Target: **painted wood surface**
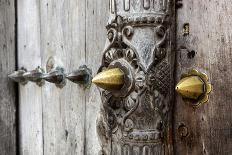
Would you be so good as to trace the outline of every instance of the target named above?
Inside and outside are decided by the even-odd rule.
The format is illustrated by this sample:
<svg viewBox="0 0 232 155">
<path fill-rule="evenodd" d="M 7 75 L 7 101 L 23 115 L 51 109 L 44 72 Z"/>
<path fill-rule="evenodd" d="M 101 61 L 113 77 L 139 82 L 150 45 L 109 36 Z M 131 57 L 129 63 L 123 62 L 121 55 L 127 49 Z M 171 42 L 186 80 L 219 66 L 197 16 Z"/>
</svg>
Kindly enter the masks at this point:
<svg viewBox="0 0 232 155">
<path fill-rule="evenodd" d="M 179 96 L 177 96 L 174 114 L 175 114 L 175 120 L 174 124 L 175 134 L 175 146 L 174 146 L 176 154 L 191 155 L 205 154 L 214 155 L 228 155 L 232 153 L 232 138 L 231 134 L 232 130 L 232 122 L 231 124 L 232 114 L 231 112 L 232 108 L 231 104 L 232 102 L 232 82 L 231 78 L 232 64 L 232 31 L 231 27 L 232 21 L 232 6 L 230 1 L 224 0 L 208 0 L 204 1 L 196 0 L 187 0 L 183 2 L 183 7 L 178 10 L 177 17 L 177 61 L 176 80 L 178 81 L 181 74 L 192 68 L 197 69 L 207 74 L 208 75 L 213 86 L 213 90 L 210 96 L 209 102 L 196 109 L 194 109 L 185 104 Z M 182 36 L 182 27 L 184 23 L 189 23 L 190 27 L 190 34 L 186 36 Z M 183 124 L 189 129 L 187 133 L 177 129 Z"/>
<path fill-rule="evenodd" d="M 16 154 L 16 100 L 16 85 L 8 79 L 7 75 L 15 70 L 15 32 L 15 5 L 14 0 L 7 1 L 0 1 L 0 132 L 0 155 L 12 155 Z"/>
</svg>

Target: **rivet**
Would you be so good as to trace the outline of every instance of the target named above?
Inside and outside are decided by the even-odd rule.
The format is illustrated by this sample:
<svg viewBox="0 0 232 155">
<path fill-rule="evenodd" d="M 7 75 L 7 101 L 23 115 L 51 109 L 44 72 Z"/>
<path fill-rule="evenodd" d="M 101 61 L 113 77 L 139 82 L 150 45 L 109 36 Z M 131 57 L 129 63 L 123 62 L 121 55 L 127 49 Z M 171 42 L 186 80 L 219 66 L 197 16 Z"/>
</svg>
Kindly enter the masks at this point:
<svg viewBox="0 0 232 155">
<path fill-rule="evenodd" d="M 185 36 L 189 35 L 190 31 L 190 27 L 189 23 L 185 23 L 183 26 L 183 36 Z"/>
<path fill-rule="evenodd" d="M 188 136 L 189 134 L 188 129 L 184 124 L 180 124 L 182 125 L 179 125 L 178 130 L 178 135 L 181 137 L 179 138 L 184 138 Z"/>
</svg>

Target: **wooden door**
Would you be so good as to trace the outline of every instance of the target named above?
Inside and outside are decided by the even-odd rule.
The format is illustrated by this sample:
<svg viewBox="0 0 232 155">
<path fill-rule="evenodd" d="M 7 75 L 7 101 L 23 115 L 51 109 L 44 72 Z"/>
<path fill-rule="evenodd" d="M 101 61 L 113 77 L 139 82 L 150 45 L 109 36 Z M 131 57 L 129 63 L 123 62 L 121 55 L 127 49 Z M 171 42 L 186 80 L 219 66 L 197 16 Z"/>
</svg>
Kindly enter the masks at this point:
<svg viewBox="0 0 232 155">
<path fill-rule="evenodd" d="M 16 84 L 12 83 L 12 81 L 8 79 L 7 75 L 14 71 L 16 67 L 16 58 L 15 60 L 16 53 L 15 28 L 16 30 L 15 23 L 16 23 L 15 16 L 15 5 L 14 0 L 7 1 L 0 1 L 0 132 L 1 130 L 0 137 L 0 154 L 7 155 L 7 154 L 11 155 L 16 154 L 16 150 L 17 140 L 16 135 L 17 125 L 16 121 L 17 111 L 16 112 L 17 106 L 17 89 Z"/>
<path fill-rule="evenodd" d="M 181 2 L 183 6 L 177 10 L 177 17 L 176 68 L 176 82 L 178 82 L 182 73 L 184 73 L 189 69 L 196 69 L 207 74 L 213 87 L 210 97 L 209 102 L 195 109 L 185 104 L 182 100 L 180 96 L 176 96 L 174 111 L 174 148 L 176 154 L 193 155 L 203 154 L 212 155 L 228 155 L 232 153 L 232 139 L 231 135 L 232 127 L 232 119 L 231 108 L 232 99 L 231 95 L 232 91 L 232 82 L 231 78 L 232 64 L 232 54 L 231 45 L 232 30 L 230 26 L 232 23 L 232 6 L 229 1 L 223 0 L 213 0 L 209 1 L 193 0 L 186 0 Z M 183 25 L 187 23 L 189 24 L 189 35 L 183 35 Z M 188 131 L 183 133 L 181 127 L 185 126 Z"/>
<path fill-rule="evenodd" d="M 92 74 L 96 75 L 101 64 L 107 33 L 105 28 L 109 15 L 109 8 L 117 6 L 114 0 L 25 0 L 16 1 L 11 0 L 7 1 L 0 1 L 0 88 L 0 127 L 1 131 L 0 138 L 0 154 L 9 155 L 13 154 L 32 155 L 97 155 L 101 148 L 96 129 L 96 121 L 102 102 L 98 88 L 93 85 L 87 88 L 68 81 L 62 89 L 53 84 L 46 81 L 41 87 L 30 81 L 25 85 L 19 84 L 19 90 L 7 77 L 15 68 L 17 62 L 17 69 L 23 67 L 30 71 L 39 66 L 47 72 L 49 68 L 56 66 L 64 67 L 66 73 L 72 72 L 82 65 L 86 65 L 92 70 Z M 179 82 L 181 75 L 191 69 L 196 69 L 208 75 L 213 88 L 208 102 L 196 108 L 187 105 L 176 92 L 174 100 L 170 102 L 170 127 L 173 131 L 168 138 L 168 149 L 170 154 L 185 155 L 199 155 L 203 154 L 214 155 L 232 155 L 232 116 L 231 111 L 232 95 L 232 82 L 231 78 L 232 64 L 232 32 L 231 28 L 232 22 L 232 4 L 226 0 L 196 0 L 172 1 L 168 0 L 173 7 L 177 4 L 175 17 L 176 21 L 171 24 L 176 31 L 176 35 L 173 44 L 176 48 L 172 49 L 172 57 L 175 57 L 175 67 L 173 64 L 173 86 Z M 158 0 L 150 1 L 141 1 L 145 6 L 158 4 Z M 159 154 L 164 151 L 161 145 L 155 154 Z M 126 0 L 122 2 L 130 3 L 139 0 Z M 170 94 L 175 92 L 173 87 Z M 123 9 L 129 9 L 127 5 Z M 185 26 L 190 27 L 187 31 Z M 134 154 L 141 150 L 137 149 Z M 137 5 L 133 3 L 133 8 Z"/>
<path fill-rule="evenodd" d="M 107 21 L 108 3 L 106 0 L 101 1 L 89 0 L 73 0 L 69 1 L 63 0 L 54 1 L 48 0 L 23 0 L 17 2 L 17 28 L 18 32 L 17 36 L 18 46 L 18 67 L 24 67 L 30 71 L 39 66 L 46 71 L 46 66 L 59 66 L 65 68 L 65 73 L 71 72 L 77 69 L 82 65 L 87 65 L 95 75 L 101 56 L 101 51 L 104 46 L 105 40 L 105 30 L 104 25 Z M 20 85 L 19 104 L 19 146 L 20 154 L 29 155 L 52 154 L 56 155 L 87 154 L 97 154 L 99 147 L 97 139 L 95 127 L 96 117 L 99 107 L 99 95 L 96 87 L 91 87 L 87 89 L 67 80 L 64 88 L 57 88 L 54 84 L 47 82 L 41 87 L 31 82 L 25 85 Z"/>
</svg>

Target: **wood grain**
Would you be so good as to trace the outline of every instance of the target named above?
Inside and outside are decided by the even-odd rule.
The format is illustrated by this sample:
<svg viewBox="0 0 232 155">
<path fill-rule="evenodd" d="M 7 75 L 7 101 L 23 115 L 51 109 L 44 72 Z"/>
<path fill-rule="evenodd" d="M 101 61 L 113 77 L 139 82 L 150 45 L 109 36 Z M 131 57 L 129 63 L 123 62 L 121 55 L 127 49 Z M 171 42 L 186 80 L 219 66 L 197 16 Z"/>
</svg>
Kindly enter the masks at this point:
<svg viewBox="0 0 232 155">
<path fill-rule="evenodd" d="M 93 75 L 96 75 L 97 72 L 100 65 L 101 65 L 101 61 L 103 53 L 104 45 L 107 37 L 106 32 L 105 25 L 107 24 L 107 20 L 109 15 L 109 0 L 87 0 L 86 3 L 86 63 L 88 67 L 92 69 Z M 100 150 L 100 147 L 96 131 L 96 121 L 98 113 L 99 113 L 101 101 L 100 97 L 100 93 L 95 85 L 92 85 L 90 89 L 86 90 L 86 129 L 85 133 L 86 137 L 86 155 L 97 155 Z"/>
<path fill-rule="evenodd" d="M 32 155 L 30 154 L 43 155 L 43 140 L 42 117 L 42 108 L 41 87 L 39 87 L 34 83 L 29 82 L 28 84 L 24 86 L 20 85 L 19 96 L 19 125 L 20 147 L 20 154 L 25 155 Z M 18 34 L 17 38 L 18 42 L 18 66 L 27 68 L 29 70 L 34 70 L 37 66 L 41 66 L 40 37 L 40 1 L 32 0 L 22 0 L 17 3 L 18 4 L 17 8 L 18 30 Z"/>
<path fill-rule="evenodd" d="M 15 50 L 15 7 L 14 0 L 7 1 L 0 1 L 0 87 L 1 85 L 0 94 L 0 150 L 0 155 L 12 155 L 16 154 L 16 98 L 16 86 L 13 82 L 8 79 L 7 75 L 15 70 L 15 55 L 16 57 Z"/>
<path fill-rule="evenodd" d="M 94 67 L 95 73 L 99 66 L 95 62 L 99 62 L 93 57 L 93 53 L 86 52 L 87 50 L 91 51 L 96 50 L 95 56 L 101 57 L 101 49 L 103 49 L 105 40 L 104 26 L 106 22 L 107 13 L 108 3 L 97 2 L 93 1 L 51 1 L 47 0 L 39 1 L 28 1 L 26 0 L 18 5 L 19 35 L 18 41 L 19 43 L 19 65 L 32 69 L 37 65 L 42 65 L 42 68 L 46 68 L 47 61 L 52 58 L 57 66 L 65 67 L 66 73 L 78 69 L 79 65 L 87 64 L 92 64 L 88 67 Z M 57 88 L 54 84 L 46 82 L 42 89 L 31 83 L 25 86 L 20 86 L 20 125 L 21 145 L 20 149 L 22 154 L 31 154 L 33 150 L 37 154 L 97 154 L 98 150 L 98 146 L 96 134 L 96 126 L 95 124 L 98 105 L 92 105 L 97 102 L 92 101 L 90 105 L 85 105 L 89 100 L 90 91 L 85 91 L 84 88 L 70 82 L 62 89 Z M 97 91 L 95 96 L 94 94 L 93 99 L 100 100 L 99 95 Z M 101 40 L 96 44 L 100 34 Z M 93 12 L 85 11 L 93 8 Z M 99 20 L 94 19 L 99 16 Z M 86 18 L 86 12 L 89 14 Z M 87 19 L 89 20 L 86 26 Z M 95 37 L 92 39 L 92 34 Z M 30 14 L 28 18 L 25 17 Z M 93 87 L 94 91 L 97 89 Z M 102 14 L 105 16 L 100 16 Z"/>
<path fill-rule="evenodd" d="M 204 1 L 196 0 L 187 0 L 183 2 L 183 7 L 178 10 L 177 27 L 177 65 L 176 78 L 178 82 L 181 74 L 192 68 L 197 69 L 207 74 L 208 75 L 213 86 L 213 90 L 210 96 L 209 102 L 201 106 L 197 109 L 194 109 L 185 104 L 179 96 L 177 96 L 176 101 L 174 114 L 175 146 L 174 146 L 176 154 L 185 155 L 207 154 L 214 155 L 228 155 L 232 153 L 232 122 L 231 124 L 232 114 L 231 112 L 232 108 L 231 104 L 232 102 L 232 82 L 231 78 L 232 62 L 232 31 L 231 27 L 232 21 L 232 7 L 231 2 L 224 0 L 208 0 Z M 187 137 L 181 137 L 178 132 L 178 127 L 183 123 L 188 129 L 188 133 Z M 189 23 L 190 27 L 190 33 L 187 37 L 182 35 L 182 27 L 184 23 Z M 197 53 L 192 55 L 190 51 L 194 51 Z"/>
<path fill-rule="evenodd" d="M 85 98 L 84 89 L 76 84 L 69 81 L 67 81 L 67 85 L 61 89 L 50 83 L 46 82 L 42 89 L 43 117 L 43 128 L 44 154 L 51 155 L 49 154 L 60 155 L 72 155 L 76 154 L 80 155 L 84 154 L 85 132 Z M 41 0 L 40 8 L 41 20 L 41 51 L 43 68 L 46 68 L 47 61 L 51 58 L 55 60 L 53 65 L 64 67 L 66 73 L 76 70 L 81 65 L 85 64 L 85 1 L 81 0 L 74 1 L 58 0 L 54 1 L 50 0 Z"/>
</svg>

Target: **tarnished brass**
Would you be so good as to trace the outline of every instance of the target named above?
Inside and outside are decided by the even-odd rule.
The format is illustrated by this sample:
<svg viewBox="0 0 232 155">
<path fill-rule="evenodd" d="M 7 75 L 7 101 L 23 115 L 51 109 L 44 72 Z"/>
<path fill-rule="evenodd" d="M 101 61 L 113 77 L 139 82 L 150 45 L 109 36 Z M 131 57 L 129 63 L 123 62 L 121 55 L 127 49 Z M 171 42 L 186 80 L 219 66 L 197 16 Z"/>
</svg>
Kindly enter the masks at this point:
<svg viewBox="0 0 232 155">
<path fill-rule="evenodd" d="M 97 86 L 106 90 L 120 90 L 124 84 L 124 72 L 120 70 L 122 69 L 116 68 L 112 68 L 114 69 L 108 69 L 102 72 L 101 72 L 95 76 L 92 80 L 93 83 L 97 85 Z"/>
<path fill-rule="evenodd" d="M 204 92 L 204 82 L 197 76 L 190 76 L 192 77 L 187 77 L 182 79 L 178 84 L 176 87 L 176 90 L 180 95 L 181 93 L 182 97 L 193 99 L 197 100 Z"/>
<path fill-rule="evenodd" d="M 208 101 L 208 94 L 211 92 L 212 88 L 211 84 L 208 83 L 208 78 L 206 74 L 199 72 L 196 70 L 192 70 L 187 73 L 188 74 L 183 74 L 181 79 L 179 83 L 178 83 L 176 87 L 176 91 L 180 94 L 185 102 L 190 104 L 195 107 L 197 107 L 202 104 Z"/>
</svg>

